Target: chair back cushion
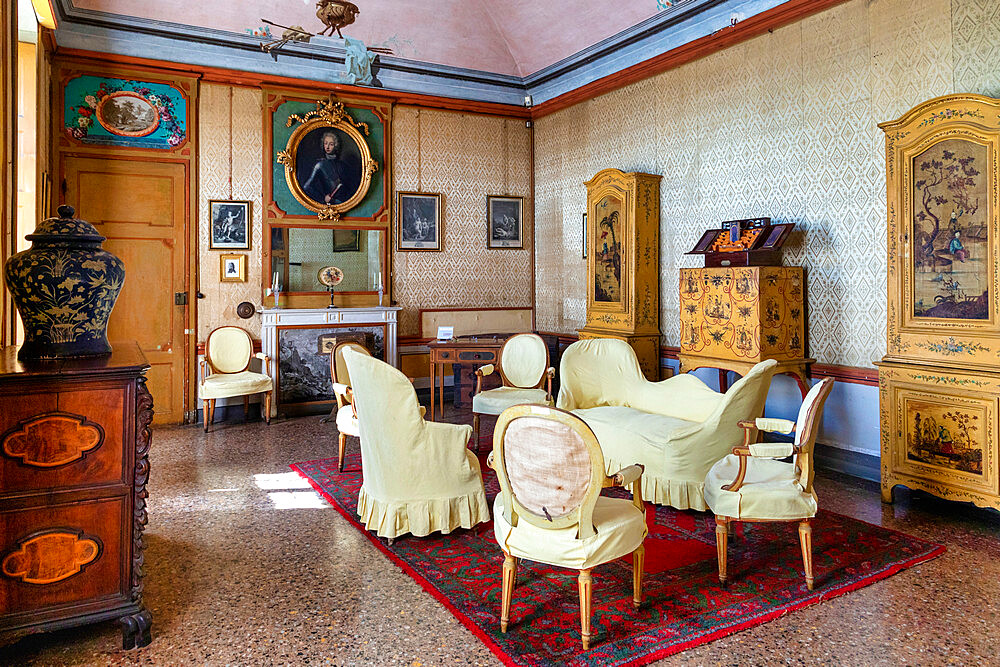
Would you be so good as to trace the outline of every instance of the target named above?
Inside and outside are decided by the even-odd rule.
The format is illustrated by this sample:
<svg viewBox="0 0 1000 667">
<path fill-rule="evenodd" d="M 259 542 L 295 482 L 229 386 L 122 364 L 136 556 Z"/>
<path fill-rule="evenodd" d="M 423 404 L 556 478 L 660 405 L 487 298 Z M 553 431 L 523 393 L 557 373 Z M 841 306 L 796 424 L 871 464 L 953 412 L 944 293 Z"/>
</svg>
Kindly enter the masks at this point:
<svg viewBox="0 0 1000 667">
<path fill-rule="evenodd" d="M 814 475 L 813 458 L 813 451 L 815 442 L 822 419 L 824 404 L 832 389 L 834 382 L 833 378 L 825 378 L 810 389 L 802 403 L 797 417 L 795 439 L 795 444 L 801 447 L 802 451 L 796 458 L 796 462 L 800 470 L 799 482 L 804 489 L 811 490 Z"/>
<path fill-rule="evenodd" d="M 214 371 L 220 373 L 238 373 L 247 369 L 253 352 L 253 346 L 250 334 L 242 328 L 233 326 L 225 326 L 216 329 L 209 334 L 205 349 L 206 358 Z"/>
<path fill-rule="evenodd" d="M 631 388 L 645 380 L 634 351 L 626 342 L 617 339 L 599 338 L 578 341 L 570 345 L 563 353 L 560 364 L 560 389 L 557 402 L 559 408 L 567 410 L 613 405 L 624 406 Z"/>
<path fill-rule="evenodd" d="M 507 339 L 501 349 L 498 361 L 500 372 L 508 385 L 520 388 L 537 388 L 541 383 L 548 364 L 548 349 L 541 337 L 535 334 L 525 333 L 513 336 Z"/>
<path fill-rule="evenodd" d="M 333 382 L 351 386 L 350 377 L 344 357 L 343 353 L 345 349 L 350 349 L 371 357 L 369 350 L 359 343 L 352 341 L 337 343 L 331 354 L 331 378 Z"/>
<path fill-rule="evenodd" d="M 515 420 L 508 425 L 504 435 L 504 463 L 514 498 L 525 508 L 537 517 L 552 518 L 565 516 L 580 506 L 588 490 L 591 476 L 591 459 L 586 445 L 579 433 L 569 425 L 549 419 L 527 416 Z"/>
<path fill-rule="evenodd" d="M 600 493 L 605 475 L 604 458 L 595 435 L 582 419 L 565 411 L 539 405 L 519 405 L 507 409 L 501 414 L 494 431 L 494 459 L 502 496 L 505 517 L 511 525 L 517 525 L 518 517 L 537 527 L 556 530 L 576 526 L 580 539 L 594 535 L 593 511 Z"/>
</svg>

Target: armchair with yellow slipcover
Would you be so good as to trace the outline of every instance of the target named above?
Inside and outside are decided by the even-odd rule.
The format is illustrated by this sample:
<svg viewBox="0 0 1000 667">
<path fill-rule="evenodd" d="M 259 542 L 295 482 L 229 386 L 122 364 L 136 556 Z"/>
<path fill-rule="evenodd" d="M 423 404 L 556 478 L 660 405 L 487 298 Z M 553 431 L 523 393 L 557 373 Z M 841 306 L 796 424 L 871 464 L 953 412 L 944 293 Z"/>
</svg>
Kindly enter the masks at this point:
<svg viewBox="0 0 1000 667">
<path fill-rule="evenodd" d="M 506 409 L 501 415 L 494 431 L 494 446 L 487 463 L 496 471 L 501 491 L 494 501 L 494 535 L 504 554 L 501 609 L 501 632 L 507 632 L 518 561 L 522 559 L 578 570 L 582 643 L 584 650 L 589 648 L 590 638 L 592 568 L 630 554 L 633 558 L 633 605 L 638 609 L 642 600 L 643 543 L 647 534 L 641 490 L 642 465 L 633 465 L 611 476 L 606 476 L 603 456 L 596 437 L 583 421 L 569 413 L 543 405 L 520 405 Z M 633 500 L 600 496 L 603 487 L 632 485 Z"/>
<path fill-rule="evenodd" d="M 512 336 L 505 341 L 498 354 L 496 367 L 491 364 L 483 366 L 476 370 L 477 381 L 472 403 L 474 439 L 475 447 L 478 452 L 480 433 L 480 415 L 500 415 L 506 408 L 521 404 L 552 404 L 551 387 L 555 370 L 549 366 L 549 352 L 544 340 L 536 334 L 524 333 Z M 482 379 L 494 372 L 498 372 L 502 382 L 502 387 L 482 391 Z"/>
<path fill-rule="evenodd" d="M 601 445 L 609 472 L 637 462 L 645 466 L 642 493 L 648 501 L 681 509 L 707 510 L 703 494 L 705 476 L 712 465 L 743 440 L 743 433 L 737 425 L 738 420 L 752 419 L 762 414 L 776 360 L 759 362 L 724 394 L 714 391 L 692 374 L 681 374 L 659 382 L 646 381 L 632 347 L 623 341 L 603 338 L 582 340 L 572 344 L 563 353 L 560 369 L 561 384 L 556 406 L 582 418 L 595 433 Z"/>
<path fill-rule="evenodd" d="M 202 378 L 199 394 L 203 402 L 204 431 L 207 432 L 214 418 L 216 399 L 243 395 L 244 417 L 248 412 L 250 394 L 263 393 L 263 414 L 266 424 L 270 423 L 271 400 L 273 385 L 269 372 L 269 357 L 263 353 L 253 353 L 253 342 L 249 332 L 239 327 L 223 326 L 212 331 L 206 340 L 204 357 L 201 361 L 201 372 Z M 255 357 L 261 360 L 263 373 L 249 371 L 250 360 Z"/>
<path fill-rule="evenodd" d="M 705 479 L 705 498 L 710 508 L 716 515 L 716 533 L 720 581 L 725 585 L 727 578 L 727 547 L 729 524 L 734 521 L 770 521 L 797 522 L 807 587 L 812 591 L 814 582 L 812 567 L 811 528 L 810 522 L 817 512 L 817 499 L 813 486 L 813 451 L 824 404 L 834 384 L 833 378 L 826 378 L 812 387 L 804 399 L 795 423 L 788 420 L 759 418 L 754 421 L 741 421 L 738 425 L 746 431 L 745 441 L 711 468 Z M 794 443 L 754 443 L 752 436 L 757 430 L 787 434 L 795 432 Z M 776 460 L 794 456 L 794 463 Z"/>
<path fill-rule="evenodd" d="M 425 421 L 412 385 L 402 373 L 387 363 L 348 348 L 342 353 L 352 383 L 353 403 L 357 411 L 361 446 L 363 482 L 359 493 L 357 510 L 365 527 L 390 541 L 405 533 L 422 537 L 434 532 L 448 533 L 458 527 L 467 528 L 491 520 L 478 460 L 467 447 L 471 431 L 471 426 Z"/>
</svg>

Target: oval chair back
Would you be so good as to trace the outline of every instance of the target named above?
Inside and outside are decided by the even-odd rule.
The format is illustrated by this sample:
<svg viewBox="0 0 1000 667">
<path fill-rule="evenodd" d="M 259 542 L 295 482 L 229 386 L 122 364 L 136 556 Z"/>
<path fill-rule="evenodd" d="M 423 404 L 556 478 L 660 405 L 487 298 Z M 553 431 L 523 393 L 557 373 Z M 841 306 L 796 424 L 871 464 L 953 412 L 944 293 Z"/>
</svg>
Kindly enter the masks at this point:
<svg viewBox="0 0 1000 667">
<path fill-rule="evenodd" d="M 344 349 L 351 349 L 371 357 L 371 354 L 367 348 L 359 343 L 352 341 L 344 341 L 336 344 L 331 353 L 330 360 L 330 365 L 331 379 L 335 383 L 351 386 L 350 377 L 343 356 Z"/>
<path fill-rule="evenodd" d="M 519 388 L 539 388 L 543 385 L 546 371 L 549 366 L 549 351 L 544 341 L 540 336 L 530 333 L 523 333 L 512 336 L 505 341 L 498 354 L 497 361 L 497 367 L 504 385 Z"/>
<path fill-rule="evenodd" d="M 796 456 L 795 461 L 800 471 L 799 482 L 802 487 L 808 494 L 812 489 L 814 474 L 813 455 L 815 442 L 822 419 L 824 405 L 832 389 L 834 382 L 833 378 L 825 378 L 810 389 L 802 403 L 797 418 L 795 436 L 795 445 L 802 448 Z"/>
<path fill-rule="evenodd" d="M 249 332 L 239 327 L 233 326 L 223 326 L 212 331 L 207 338 L 205 346 L 205 357 L 210 369 L 214 373 L 232 374 L 246 371 L 249 367 L 250 361 L 253 355 L 253 342 Z"/>
<path fill-rule="evenodd" d="M 494 462 L 503 499 L 504 517 L 511 526 L 516 526 L 519 518 L 545 530 L 578 526 L 578 538 L 582 539 L 595 534 L 592 517 L 605 477 L 605 466 L 602 452 L 595 435 L 582 419 L 570 413 L 551 407 L 530 404 L 510 407 L 501 414 L 494 432 Z"/>
</svg>

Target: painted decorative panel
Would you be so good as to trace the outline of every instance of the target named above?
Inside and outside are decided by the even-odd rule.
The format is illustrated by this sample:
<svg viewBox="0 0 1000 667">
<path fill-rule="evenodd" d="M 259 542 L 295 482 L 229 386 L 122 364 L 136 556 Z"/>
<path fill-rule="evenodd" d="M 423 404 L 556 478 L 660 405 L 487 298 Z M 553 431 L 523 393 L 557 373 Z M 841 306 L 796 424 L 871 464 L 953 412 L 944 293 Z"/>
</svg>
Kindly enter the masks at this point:
<svg viewBox="0 0 1000 667">
<path fill-rule="evenodd" d="M 64 129 L 68 136 L 83 143 L 136 148 L 171 150 L 183 144 L 187 135 L 187 99 L 176 87 L 165 84 L 89 75 L 81 75 L 68 80 L 64 90 Z"/>
<path fill-rule="evenodd" d="M 330 372 L 330 354 L 336 343 L 345 340 L 354 340 L 364 345 L 377 358 L 385 360 L 386 330 L 384 326 L 352 326 L 348 327 L 278 327 L 278 385 L 277 389 L 278 405 L 329 402 L 335 401 Z"/>
<path fill-rule="evenodd" d="M 10 457 L 18 459 L 26 465 L 43 468 L 57 467 L 80 459 L 86 453 L 99 447 L 104 442 L 104 430 L 100 425 L 90 421 L 84 416 L 61 412 L 55 412 L 38 416 L 23 422 L 2 437 L 2 453 Z"/>
<path fill-rule="evenodd" d="M 84 535 L 81 531 L 51 530 L 36 534 L 19 542 L 16 549 L 5 554 L 0 565 L 0 570 L 5 576 L 30 584 L 43 585 L 52 584 L 66 579 L 80 572 L 82 568 L 98 559 L 101 553 L 102 546 L 98 538 Z"/>
</svg>

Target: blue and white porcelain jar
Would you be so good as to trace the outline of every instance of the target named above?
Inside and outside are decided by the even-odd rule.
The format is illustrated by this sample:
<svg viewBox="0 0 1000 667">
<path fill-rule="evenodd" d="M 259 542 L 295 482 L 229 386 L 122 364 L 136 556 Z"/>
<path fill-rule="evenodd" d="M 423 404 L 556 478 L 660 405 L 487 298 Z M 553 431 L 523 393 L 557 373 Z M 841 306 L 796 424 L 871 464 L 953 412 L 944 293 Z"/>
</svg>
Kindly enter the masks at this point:
<svg viewBox="0 0 1000 667">
<path fill-rule="evenodd" d="M 58 208 L 59 217 L 44 220 L 25 238 L 33 243 L 30 248 L 9 258 L 5 265 L 4 279 L 24 323 L 25 340 L 18 354 L 19 359 L 47 359 L 106 355 L 112 351 L 107 336 L 108 319 L 123 285 L 125 274 L 123 261 L 100 247 L 105 239 L 92 224 L 76 218 L 73 207 L 63 205 Z"/>
</svg>

